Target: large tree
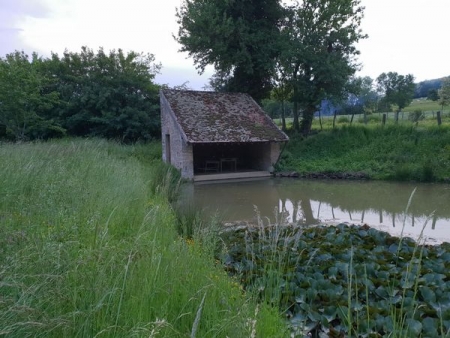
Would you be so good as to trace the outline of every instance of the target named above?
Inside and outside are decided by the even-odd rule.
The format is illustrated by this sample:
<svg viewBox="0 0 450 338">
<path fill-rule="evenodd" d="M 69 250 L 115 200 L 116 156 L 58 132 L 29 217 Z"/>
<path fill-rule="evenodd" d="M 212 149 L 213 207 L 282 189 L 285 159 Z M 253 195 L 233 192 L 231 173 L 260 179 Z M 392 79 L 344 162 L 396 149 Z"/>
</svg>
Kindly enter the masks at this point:
<svg viewBox="0 0 450 338">
<path fill-rule="evenodd" d="M 43 75 L 40 71 L 40 66 L 42 61 L 37 54 L 33 54 L 31 58 L 23 52 L 17 51 L 9 54 L 4 58 L 0 58 L 0 125 L 4 126 L 4 132 L 6 137 L 14 140 L 23 140 L 46 137 L 50 137 L 56 134 L 63 134 L 64 130 L 50 119 L 46 119 L 45 116 L 48 110 L 58 103 L 58 93 L 55 91 L 46 91 L 45 89 L 51 80 Z"/>
<path fill-rule="evenodd" d="M 227 91 L 235 91 L 248 93 L 259 102 L 264 98 L 268 97 L 270 92 L 275 59 L 279 52 L 279 25 L 283 15 L 281 0 L 236 0 L 232 1 L 216 0 L 185 0 L 177 12 L 178 22 L 180 26 L 176 39 L 182 46 L 181 51 L 189 53 L 201 73 L 207 65 L 213 65 L 217 73 L 220 74 L 221 84 Z"/>
<path fill-rule="evenodd" d="M 414 76 L 410 74 L 406 75 L 401 75 L 395 72 L 390 72 L 386 73 L 383 73 L 377 78 L 378 88 L 381 94 L 384 95 L 383 101 L 390 105 L 395 105 L 397 108 L 395 112 L 395 120 L 397 123 L 399 113 L 412 102 L 414 95 L 415 89 L 416 87 L 414 83 Z"/>
<path fill-rule="evenodd" d="M 359 29 L 364 9 L 360 4 L 360 0 L 304 0 L 299 1 L 288 7 L 288 12 L 282 30 L 283 44 L 279 59 L 280 71 L 284 73 L 293 88 L 294 112 L 294 129 L 307 135 L 310 131 L 314 115 L 322 99 L 338 99 L 345 95 L 345 87 L 350 77 L 354 74 L 358 67 L 355 58 L 359 53 L 355 46 L 358 41 L 366 37 Z M 300 127 L 298 110 L 300 107 L 303 112 L 303 118 Z"/>
<path fill-rule="evenodd" d="M 347 101 L 342 107 L 349 112 L 346 112 L 352 114 L 352 122 L 355 113 L 360 113 L 364 114 L 364 121 L 367 122 L 367 113 L 371 113 L 375 111 L 377 107 L 378 96 L 376 91 L 374 87 L 374 82 L 372 78 L 367 76 L 365 77 L 355 77 L 351 78 L 347 86 L 348 93 L 348 97 Z"/>
</svg>

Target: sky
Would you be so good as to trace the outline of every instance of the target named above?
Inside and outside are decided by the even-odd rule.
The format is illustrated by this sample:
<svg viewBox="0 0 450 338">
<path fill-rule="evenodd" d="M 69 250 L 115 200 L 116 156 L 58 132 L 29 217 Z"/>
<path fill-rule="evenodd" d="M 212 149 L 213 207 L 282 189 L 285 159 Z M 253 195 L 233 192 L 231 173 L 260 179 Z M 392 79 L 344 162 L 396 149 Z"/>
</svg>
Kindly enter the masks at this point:
<svg viewBox="0 0 450 338">
<path fill-rule="evenodd" d="M 172 36 L 178 32 L 176 8 L 181 6 L 182 0 L 0 0 L 0 58 L 18 49 L 30 54 L 34 51 L 45 57 L 49 57 L 52 52 L 62 54 L 66 48 L 71 52 L 80 52 L 83 45 L 97 51 L 100 46 L 106 51 L 117 49 L 154 54 L 156 61 L 162 64 L 161 74 L 157 75 L 155 82 L 172 86 L 186 84 L 191 89 L 202 90 L 213 73 L 212 67 L 208 67 L 204 75 L 199 75 L 191 58 L 185 53 L 179 53 L 180 46 Z M 369 37 L 357 44 L 361 54 L 358 59 L 363 68 L 357 75 L 375 78 L 383 72 L 393 71 L 402 74 L 414 74 L 416 82 L 450 75 L 450 62 L 448 40 L 448 19 L 450 15 L 450 0 L 362 0 L 362 4 L 365 8 L 365 16 L 360 27 Z"/>
</svg>

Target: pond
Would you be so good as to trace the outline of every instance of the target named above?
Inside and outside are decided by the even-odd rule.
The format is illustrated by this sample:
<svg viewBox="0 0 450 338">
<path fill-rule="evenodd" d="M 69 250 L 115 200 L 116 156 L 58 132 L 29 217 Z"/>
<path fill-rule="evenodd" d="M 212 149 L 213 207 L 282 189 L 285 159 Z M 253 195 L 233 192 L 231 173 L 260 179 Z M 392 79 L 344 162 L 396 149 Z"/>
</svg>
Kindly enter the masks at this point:
<svg viewBox="0 0 450 338">
<path fill-rule="evenodd" d="M 450 185 L 444 184 L 400 183 L 372 181 L 307 180 L 303 179 L 273 178 L 260 180 L 190 184 L 184 186 L 180 200 L 202 210 L 207 214 L 218 214 L 223 221 L 255 221 L 258 213 L 268 222 L 274 223 L 278 219 L 292 223 L 309 225 L 346 223 L 355 224 L 366 224 L 379 230 L 385 231 L 397 236 L 402 234 L 417 240 L 423 229 L 423 236 L 428 244 L 437 244 L 443 242 L 450 242 Z M 408 202 L 414 190 L 409 209 Z"/>
</svg>

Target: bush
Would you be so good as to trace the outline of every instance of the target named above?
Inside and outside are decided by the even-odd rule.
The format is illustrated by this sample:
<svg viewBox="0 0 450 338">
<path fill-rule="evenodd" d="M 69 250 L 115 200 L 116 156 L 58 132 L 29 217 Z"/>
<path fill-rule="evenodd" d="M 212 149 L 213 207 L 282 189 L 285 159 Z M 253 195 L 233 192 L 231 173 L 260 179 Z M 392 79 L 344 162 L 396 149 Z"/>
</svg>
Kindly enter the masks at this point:
<svg viewBox="0 0 450 338">
<path fill-rule="evenodd" d="M 350 122 L 348 117 L 346 116 L 339 116 L 339 118 L 337 120 L 338 123 L 348 123 Z"/>
<path fill-rule="evenodd" d="M 425 119 L 425 116 L 422 110 L 418 109 L 409 114 L 408 119 L 415 123 L 419 123 L 418 122 Z"/>
</svg>

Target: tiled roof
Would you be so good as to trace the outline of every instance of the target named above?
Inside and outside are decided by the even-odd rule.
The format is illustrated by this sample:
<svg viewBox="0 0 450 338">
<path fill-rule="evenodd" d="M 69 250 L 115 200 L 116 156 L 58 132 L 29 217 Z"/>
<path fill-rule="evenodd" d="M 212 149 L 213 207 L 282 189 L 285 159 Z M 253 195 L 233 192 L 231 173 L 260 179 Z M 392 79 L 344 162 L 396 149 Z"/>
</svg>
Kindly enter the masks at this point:
<svg viewBox="0 0 450 338">
<path fill-rule="evenodd" d="M 174 114 L 175 118 L 186 136 L 187 142 L 194 143 L 223 142 L 251 142 L 274 141 L 287 141 L 288 137 L 284 134 L 249 95 L 238 93 L 224 93 L 201 91 L 189 91 L 165 89 L 162 92 Z"/>
</svg>

